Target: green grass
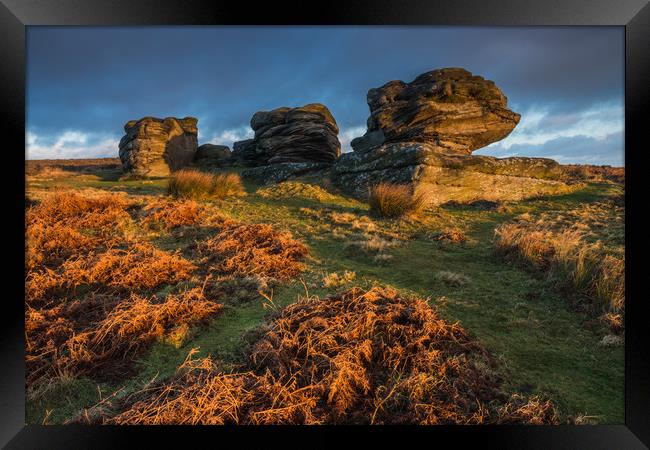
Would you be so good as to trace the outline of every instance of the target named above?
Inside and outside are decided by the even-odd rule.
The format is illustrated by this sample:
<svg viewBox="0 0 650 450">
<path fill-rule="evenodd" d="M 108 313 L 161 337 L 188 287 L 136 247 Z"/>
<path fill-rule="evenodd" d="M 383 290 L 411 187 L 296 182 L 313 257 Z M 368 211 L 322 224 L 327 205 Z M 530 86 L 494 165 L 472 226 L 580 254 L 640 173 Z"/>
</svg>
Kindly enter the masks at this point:
<svg viewBox="0 0 650 450">
<path fill-rule="evenodd" d="M 619 193 L 621 189 L 608 184 L 590 184 L 584 189 L 570 194 L 509 204 L 505 211 L 489 211 L 458 207 L 447 207 L 425 213 L 426 218 L 418 221 L 372 219 L 382 233 L 400 233 L 406 238 L 387 250 L 393 258 L 385 264 L 377 264 L 371 254 L 346 249 L 346 241 L 359 230 L 305 213 L 305 207 L 323 215 L 330 211 L 353 214 L 357 217 L 369 216 L 367 204 L 337 195 L 320 198 L 299 195 L 264 197 L 256 193 L 257 185 L 245 184 L 248 195 L 213 202 L 221 212 L 241 221 L 271 223 L 290 230 L 309 245 L 311 257 L 302 278 L 310 294 L 323 295 L 337 290 L 323 288 L 321 280 L 328 272 L 356 271 L 355 283 L 364 286 L 387 284 L 399 289 L 403 294 L 427 297 L 446 320 L 457 321 L 495 356 L 508 388 L 516 391 L 549 395 L 557 404 L 561 414 L 595 416 L 600 423 L 624 423 L 624 347 L 602 347 L 597 344 L 601 338 L 582 325 L 583 317 L 571 309 L 564 297 L 541 278 L 523 268 L 507 264 L 492 255 L 493 228 L 518 214 L 571 207 Z M 194 330 L 194 337 L 180 348 L 164 343 L 157 343 L 141 361 L 139 374 L 123 384 L 124 392 L 138 388 L 151 379 L 170 377 L 191 348 L 199 347 L 202 355 L 214 355 L 226 370 L 235 370 L 242 357 L 247 335 L 261 325 L 272 308 L 264 308 L 262 298 L 247 304 L 226 307 L 224 313 L 205 326 Z M 28 422 L 41 422 L 44 409 L 54 409 L 49 421 L 56 423 L 97 399 L 85 381 L 78 394 L 52 392 L 50 396 L 28 405 Z M 87 187 L 164 195 L 165 181 L 95 181 L 73 181 L 68 187 Z M 274 290 L 273 303 L 280 309 L 306 292 L 302 282 L 298 280 Z M 463 228 L 469 240 L 461 244 L 438 242 L 427 239 L 427 233 L 438 231 L 451 224 Z M 459 285 L 446 283 L 436 276 L 441 270 L 465 275 L 469 280 Z M 169 247 L 188 245 L 188 241 L 176 239 L 165 241 Z M 52 181 L 39 189 L 51 189 L 56 181 Z"/>
</svg>

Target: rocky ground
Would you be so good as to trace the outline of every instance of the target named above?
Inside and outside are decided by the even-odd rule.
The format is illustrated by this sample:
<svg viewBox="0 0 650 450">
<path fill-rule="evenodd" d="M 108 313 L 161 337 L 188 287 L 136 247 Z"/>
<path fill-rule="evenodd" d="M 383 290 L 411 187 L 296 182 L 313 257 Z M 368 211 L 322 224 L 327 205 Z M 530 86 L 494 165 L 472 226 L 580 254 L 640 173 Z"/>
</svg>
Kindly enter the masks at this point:
<svg viewBox="0 0 650 450">
<path fill-rule="evenodd" d="M 495 230 L 504 224 L 539 223 L 534 230 L 580 229 L 589 245 L 602 241 L 602 247 L 616 257 L 623 250 L 623 186 L 601 170 L 590 181 L 572 169 L 571 176 L 582 183 L 563 194 L 515 201 L 449 202 L 431 207 L 418 217 L 389 220 L 370 216 L 366 202 L 344 194 L 327 177 L 306 175 L 284 183 L 265 185 L 246 180 L 244 196 L 198 202 L 193 207 L 166 200 L 166 177 L 125 180 L 115 159 L 81 164 L 59 161 L 55 164 L 28 162 L 27 207 L 36 206 L 55 191 L 74 192 L 87 197 L 116 193 L 128 204 L 120 238 L 81 232 L 89 240 L 77 239 L 78 254 L 56 254 L 62 258 L 87 257 L 83 245 L 93 248 L 108 242 L 119 254 L 123 240 L 148 246 L 142 257 L 157 251 L 187 259 L 201 275 L 212 266 L 203 250 L 219 244 L 212 232 L 233 239 L 256 228 L 239 229 L 237 224 L 270 224 L 280 232 L 288 232 L 308 250 L 299 270 L 275 283 L 253 276 L 226 282 L 219 291 L 196 274 L 184 281 L 162 278 L 130 302 L 147 309 L 146 294 L 168 299 L 168 306 L 194 305 L 193 315 L 185 315 L 186 328 L 170 328 L 163 316 L 155 318 L 162 329 L 151 328 L 147 345 L 139 348 L 124 376 L 98 377 L 79 362 L 66 366 L 75 368 L 28 392 L 27 423 L 61 423 L 77 418 L 87 409 L 112 399 L 137 398 L 145 387 L 184 383 L 176 372 L 191 352 L 193 362 L 209 356 L 212 362 L 203 369 L 222 374 L 240 370 L 251 342 L 264 342 L 257 339 L 288 305 L 300 304 L 287 311 L 328 308 L 327 302 L 307 307 L 301 298 L 339 295 L 355 286 L 367 291 L 377 286 L 394 290 L 388 297 L 427 299 L 441 320 L 462 327 L 463 335 L 490 354 L 490 368 L 475 362 L 510 395 L 551 399 L 560 422 L 595 423 L 624 423 L 624 350 L 621 323 L 614 327 L 602 318 L 602 312 L 578 307 L 582 293 L 556 284 L 542 268 L 504 258 L 495 251 Z M 88 294 L 82 277 L 77 289 L 47 292 L 33 291 L 35 309 L 47 307 L 39 303 L 45 294 L 77 300 Z M 184 283 L 216 298 L 219 306 L 209 305 L 197 293 L 179 298 L 177 288 Z M 86 347 L 96 353 L 109 351 L 97 333 L 86 335 Z M 141 406 L 132 405 L 119 416 L 126 424 L 146 414 Z M 485 415 L 503 421 L 516 416 L 504 402 L 499 408 Z M 380 403 L 366 408 L 371 419 L 391 417 Z M 126 279 L 119 278 L 100 295 L 119 295 Z M 475 411 L 470 419 L 464 410 L 455 410 L 449 421 L 478 421 Z M 400 404 L 393 405 L 407 418 L 421 417 Z M 250 411 L 250 420 L 271 420 L 259 410 Z M 254 387 L 244 386 L 242 395 L 261 395 Z M 318 378 L 324 389 L 332 389 L 329 380 Z M 354 341 L 355 351 L 363 351 L 363 341 Z M 375 391 L 380 401 L 391 392 Z M 86 270 L 82 259 L 72 269 Z M 231 380 L 220 375 L 211 382 Z M 375 373 L 371 379 L 387 382 Z M 114 322 L 104 320 L 107 331 Z M 164 208 L 169 203 L 176 216 Z M 101 414 L 86 419 L 103 420 Z M 82 362 L 83 355 L 72 355 Z M 314 421 L 326 416 L 316 414 Z"/>
</svg>

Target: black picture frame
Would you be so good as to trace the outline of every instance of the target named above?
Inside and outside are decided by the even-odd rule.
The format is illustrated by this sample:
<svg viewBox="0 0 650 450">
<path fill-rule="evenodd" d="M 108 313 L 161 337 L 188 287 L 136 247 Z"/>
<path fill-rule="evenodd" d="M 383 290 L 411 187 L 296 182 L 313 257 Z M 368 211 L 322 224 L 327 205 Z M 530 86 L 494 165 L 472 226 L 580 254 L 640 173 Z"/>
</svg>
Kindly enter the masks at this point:
<svg viewBox="0 0 650 450">
<path fill-rule="evenodd" d="M 132 444 L 146 432 L 147 447 L 158 445 L 154 441 L 187 446 L 188 439 L 207 439 L 217 445 L 225 445 L 223 432 L 240 445 L 252 437 L 264 437 L 264 445 L 291 442 L 300 445 L 337 445 L 343 438 L 341 431 L 365 432 L 364 446 L 396 437 L 404 443 L 415 440 L 437 446 L 474 443 L 482 447 L 507 448 L 635 449 L 650 446 L 650 351 L 646 345 L 649 329 L 643 309 L 644 298 L 642 288 L 643 258 L 647 245 L 643 225 L 643 201 L 645 124 L 650 107 L 650 7 L 647 0 L 582 0 L 434 1 L 392 0 L 359 1 L 262 3 L 156 0 L 0 0 L 0 82 L 2 121 L 5 125 L 2 179 L 10 195 L 5 203 L 6 243 L 14 244 L 5 248 L 13 253 L 4 259 L 6 268 L 17 271 L 16 276 L 5 270 L 5 288 L 0 345 L 3 364 L 0 373 L 0 443 L 9 448 L 111 448 Z M 537 26 L 620 26 L 625 28 L 625 72 L 626 274 L 625 425 L 582 426 L 381 427 L 377 428 L 283 427 L 250 428 L 246 427 L 131 427 L 49 426 L 25 425 L 24 328 L 24 307 L 19 298 L 25 287 L 19 274 L 24 266 L 24 205 L 19 193 L 19 186 L 24 186 L 24 155 L 17 151 L 25 146 L 25 56 L 26 26 L 38 25 L 209 25 L 392 25 Z"/>
</svg>

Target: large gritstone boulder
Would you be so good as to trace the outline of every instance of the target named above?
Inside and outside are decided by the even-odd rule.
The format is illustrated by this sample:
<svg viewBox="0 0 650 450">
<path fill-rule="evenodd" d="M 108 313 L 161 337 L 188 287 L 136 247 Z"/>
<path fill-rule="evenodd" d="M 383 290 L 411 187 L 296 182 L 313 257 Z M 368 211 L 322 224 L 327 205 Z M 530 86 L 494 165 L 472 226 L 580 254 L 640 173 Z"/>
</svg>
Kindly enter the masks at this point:
<svg viewBox="0 0 650 450">
<path fill-rule="evenodd" d="M 551 159 L 518 157 L 498 158 L 487 156 L 469 156 L 448 151 L 427 143 L 408 142 L 387 144 L 362 152 L 353 152 L 344 154 L 332 169 L 333 178 L 342 189 L 360 198 L 366 198 L 369 187 L 382 182 L 401 184 L 408 184 L 427 190 L 431 204 L 440 204 L 449 201 L 468 202 L 476 200 L 517 200 L 532 197 L 570 192 L 572 189 L 560 180 L 562 174 L 560 165 Z"/>
<path fill-rule="evenodd" d="M 561 169 L 558 163 L 550 159 L 516 157 L 499 159 L 495 157 L 472 155 L 473 151 L 504 138 L 514 129 L 521 116 L 507 108 L 507 98 L 493 82 L 459 68 L 446 68 L 423 73 L 410 83 L 392 81 L 379 88 L 369 90 L 367 99 L 371 114 L 368 120 L 368 129 L 365 135 L 352 141 L 353 152 L 344 154 L 332 169 L 333 180 L 343 189 L 361 198 L 366 196 L 370 187 L 381 182 L 409 184 L 415 188 L 426 188 L 432 203 L 439 204 L 452 200 L 462 202 L 478 200 L 517 200 L 540 195 L 556 194 L 570 191 L 571 187 L 560 181 Z"/>
<path fill-rule="evenodd" d="M 197 149 L 197 118 L 189 117 L 181 119 L 170 117 L 163 119 L 151 117 L 146 117 L 141 119 L 127 122 L 124 127 L 125 133 L 119 144 L 119 155 L 125 173 L 142 176 L 167 176 L 170 172 L 186 166 L 194 160 Z"/>
<path fill-rule="evenodd" d="M 340 143 L 338 139 L 338 127 L 335 120 L 325 105 L 315 103 L 296 108 L 281 107 L 271 111 L 260 111 L 254 114 L 250 124 L 255 133 L 253 140 L 240 141 L 234 144 L 234 156 L 246 165 L 255 166 L 262 166 L 280 163 L 318 163 L 333 164 L 340 155 Z"/>
<path fill-rule="evenodd" d="M 462 68 L 447 68 L 430 71 L 420 75 L 411 82 L 392 81 L 379 88 L 370 89 L 366 98 L 371 112 L 367 122 L 367 134 L 350 142 L 355 151 L 363 151 L 378 145 L 397 142 L 420 142 L 434 145 L 442 149 L 466 154 L 504 138 L 514 129 L 521 116 L 507 108 L 507 98 L 493 82 L 474 75 Z"/>
</svg>

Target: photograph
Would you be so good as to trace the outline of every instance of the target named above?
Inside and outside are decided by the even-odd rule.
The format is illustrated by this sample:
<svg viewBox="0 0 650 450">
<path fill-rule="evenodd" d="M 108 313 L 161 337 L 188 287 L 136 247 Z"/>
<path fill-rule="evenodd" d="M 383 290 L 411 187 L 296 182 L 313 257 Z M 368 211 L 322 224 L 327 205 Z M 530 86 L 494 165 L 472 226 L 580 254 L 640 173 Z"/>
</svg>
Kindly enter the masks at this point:
<svg viewBox="0 0 650 450">
<path fill-rule="evenodd" d="M 626 218 L 626 31 L 622 26 L 508 26 L 287 25 L 29 26 L 25 30 L 25 300 L 24 304 L 25 424 L 38 425 L 620 425 L 626 424 Z"/>
</svg>

